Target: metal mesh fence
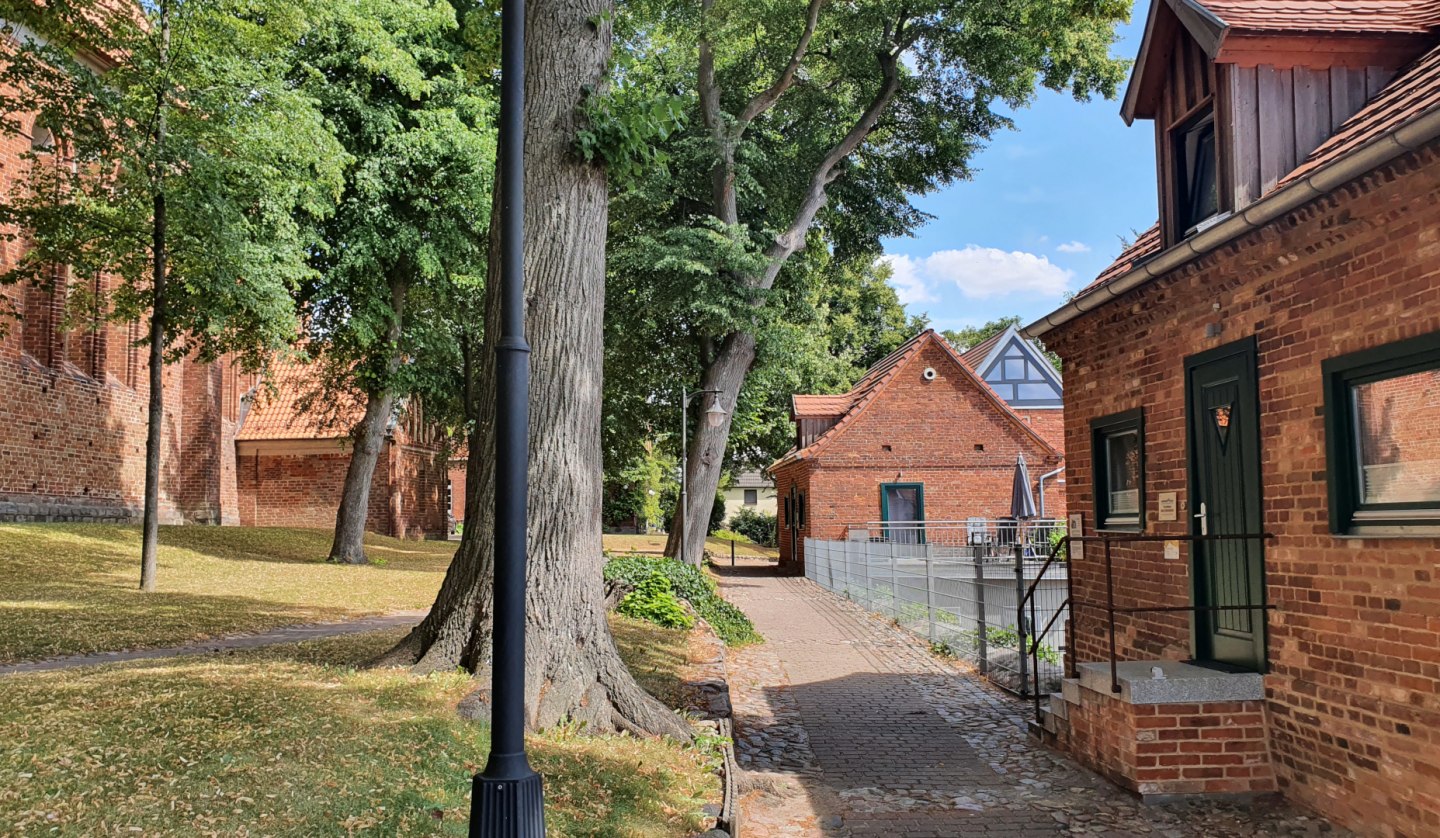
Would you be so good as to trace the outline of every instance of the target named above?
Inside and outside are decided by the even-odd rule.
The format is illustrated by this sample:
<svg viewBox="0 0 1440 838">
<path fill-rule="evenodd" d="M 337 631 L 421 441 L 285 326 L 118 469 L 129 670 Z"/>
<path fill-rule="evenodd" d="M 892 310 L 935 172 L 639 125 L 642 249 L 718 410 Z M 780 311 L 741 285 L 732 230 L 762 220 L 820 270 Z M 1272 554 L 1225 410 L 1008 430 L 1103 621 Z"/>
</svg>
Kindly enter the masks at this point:
<svg viewBox="0 0 1440 838">
<path fill-rule="evenodd" d="M 1023 528 L 1008 522 L 969 522 L 957 524 L 862 525 L 849 528 L 851 538 L 845 541 L 805 539 L 805 576 L 823 587 L 849 599 L 930 641 L 936 651 L 969 661 L 995 684 L 1020 695 L 1030 695 L 1034 686 L 1031 657 L 1019 655 L 1021 627 L 1027 638 L 1026 649 L 1036 642 L 1041 693 L 1058 692 L 1062 679 L 1068 567 L 1060 560 L 1053 563 L 1036 586 L 1033 622 L 1028 604 L 1023 615 L 1017 614 L 1017 605 L 1038 578 L 1060 526 L 1056 521 L 1027 522 Z M 1049 628 L 1037 641 L 1034 633 Z"/>
</svg>

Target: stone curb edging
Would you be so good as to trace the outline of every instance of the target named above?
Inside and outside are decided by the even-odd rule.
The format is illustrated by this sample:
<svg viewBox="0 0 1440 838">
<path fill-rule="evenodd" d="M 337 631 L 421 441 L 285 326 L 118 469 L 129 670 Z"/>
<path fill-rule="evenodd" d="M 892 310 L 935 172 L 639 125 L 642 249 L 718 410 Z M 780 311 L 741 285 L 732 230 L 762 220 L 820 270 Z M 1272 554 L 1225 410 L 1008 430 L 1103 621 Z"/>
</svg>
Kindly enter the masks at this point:
<svg viewBox="0 0 1440 838">
<path fill-rule="evenodd" d="M 691 677 L 684 686 L 686 709 L 703 718 L 702 726 L 713 726 L 716 735 L 723 738 L 721 774 L 722 797 L 714 828 L 700 834 L 704 838 L 740 838 L 740 819 L 736 778 L 739 771 L 734 749 L 733 713 L 727 674 L 725 646 L 707 622 L 696 616 L 696 626 L 703 634 L 704 652 L 700 661 L 690 664 Z"/>
</svg>

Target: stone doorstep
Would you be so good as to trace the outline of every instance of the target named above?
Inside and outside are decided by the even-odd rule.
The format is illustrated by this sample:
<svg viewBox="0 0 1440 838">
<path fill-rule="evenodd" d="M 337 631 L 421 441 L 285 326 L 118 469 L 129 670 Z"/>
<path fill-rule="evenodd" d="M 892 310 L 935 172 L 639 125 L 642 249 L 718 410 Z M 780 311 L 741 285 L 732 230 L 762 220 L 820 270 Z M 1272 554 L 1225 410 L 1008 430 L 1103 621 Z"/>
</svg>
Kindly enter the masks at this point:
<svg viewBox="0 0 1440 838">
<path fill-rule="evenodd" d="M 1175 661 L 1122 661 L 1117 668 L 1121 689 L 1117 697 L 1112 691 L 1109 663 L 1090 663 L 1078 665 L 1079 679 L 1064 679 L 1063 694 L 1067 702 L 1079 704 L 1081 688 L 1134 705 L 1175 704 L 1196 704 L 1214 702 L 1259 701 L 1265 698 L 1264 677 L 1257 673 L 1229 673 Z M 1160 667 L 1163 677 L 1155 677 L 1153 669 Z"/>
</svg>

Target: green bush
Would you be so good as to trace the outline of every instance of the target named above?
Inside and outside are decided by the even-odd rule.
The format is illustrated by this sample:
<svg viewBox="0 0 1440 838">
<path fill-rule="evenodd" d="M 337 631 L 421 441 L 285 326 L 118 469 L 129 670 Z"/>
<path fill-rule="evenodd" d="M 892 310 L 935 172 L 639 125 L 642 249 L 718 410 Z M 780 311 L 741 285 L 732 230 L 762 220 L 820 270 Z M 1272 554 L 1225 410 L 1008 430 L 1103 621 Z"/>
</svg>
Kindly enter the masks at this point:
<svg viewBox="0 0 1440 838">
<path fill-rule="evenodd" d="M 729 529 L 744 536 L 757 544 L 768 547 L 777 546 L 777 519 L 775 515 L 747 508 L 743 508 L 730 518 L 728 525 Z"/>
<path fill-rule="evenodd" d="M 684 609 L 676 597 L 666 576 L 657 570 L 652 569 L 631 583 L 635 586 L 620 602 L 616 610 L 624 615 L 648 621 L 665 627 L 689 629 L 694 625 L 693 619 Z"/>
<path fill-rule="evenodd" d="M 743 645 L 761 640 L 749 618 L 739 609 L 719 596 L 714 581 L 698 568 L 667 558 L 629 556 L 611 559 L 603 570 L 606 581 L 620 580 L 633 588 L 632 595 L 640 589 L 641 584 L 656 576 L 664 580 L 671 595 L 686 600 L 700 617 L 704 619 L 727 646 Z M 651 619 L 645 614 L 629 614 L 644 619 Z"/>
</svg>

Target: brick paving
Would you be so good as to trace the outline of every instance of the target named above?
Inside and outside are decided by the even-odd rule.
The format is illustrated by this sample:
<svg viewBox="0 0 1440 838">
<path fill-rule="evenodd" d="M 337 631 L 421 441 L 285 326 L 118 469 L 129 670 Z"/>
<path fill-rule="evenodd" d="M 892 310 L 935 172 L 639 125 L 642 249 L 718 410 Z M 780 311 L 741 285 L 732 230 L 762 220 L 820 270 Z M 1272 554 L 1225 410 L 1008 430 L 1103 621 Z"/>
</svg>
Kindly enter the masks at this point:
<svg viewBox="0 0 1440 838">
<path fill-rule="evenodd" d="M 949 836 L 1052 836 L 1058 834 L 1193 836 L 1295 836 L 1343 833 L 1322 820 L 1268 800 L 1250 804 L 1206 802 L 1148 806 L 1027 736 L 1024 725 L 1032 708 L 929 652 L 919 639 L 802 578 L 777 577 L 768 562 L 742 561 L 737 568 L 718 567 L 723 594 L 750 615 L 767 642 L 732 652 L 728 665 L 735 716 L 737 754 L 742 770 L 742 836 L 898 836 L 902 838 L 945 838 Z"/>
</svg>

